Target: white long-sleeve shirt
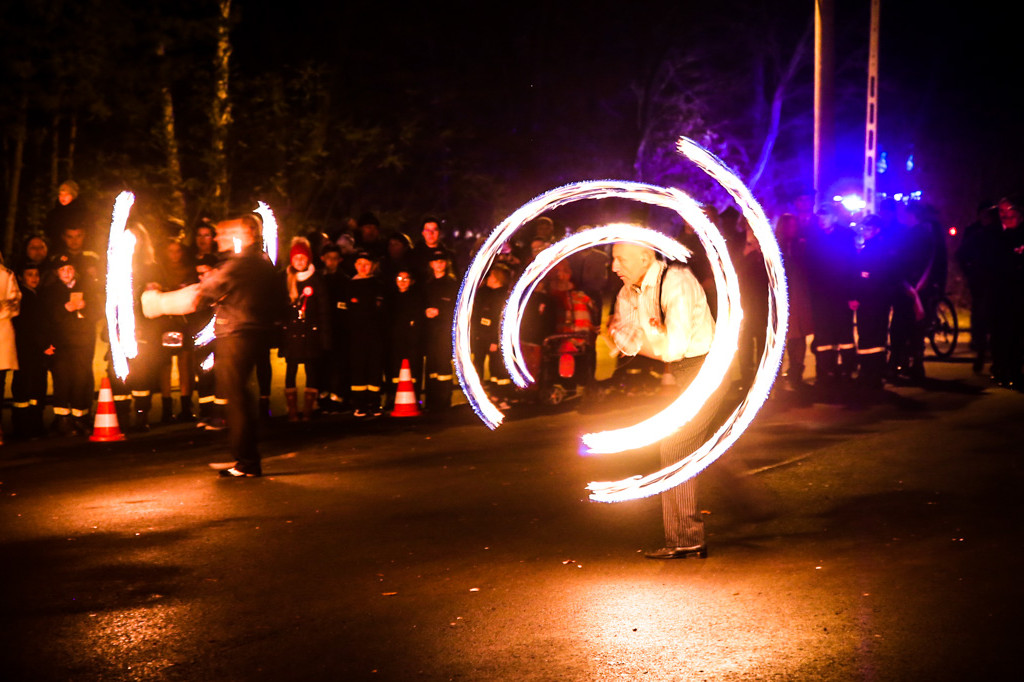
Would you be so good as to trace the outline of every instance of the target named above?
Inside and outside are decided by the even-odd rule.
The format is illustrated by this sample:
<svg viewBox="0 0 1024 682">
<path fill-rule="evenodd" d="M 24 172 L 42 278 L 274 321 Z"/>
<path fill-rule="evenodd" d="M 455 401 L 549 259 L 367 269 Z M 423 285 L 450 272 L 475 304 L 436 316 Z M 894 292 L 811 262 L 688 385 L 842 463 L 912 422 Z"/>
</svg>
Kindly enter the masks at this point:
<svg viewBox="0 0 1024 682">
<path fill-rule="evenodd" d="M 617 347 L 623 354 L 631 356 L 638 354 L 667 362 L 704 355 L 709 351 L 714 333 L 714 323 L 703 288 L 689 269 L 678 265 L 670 267 L 661 261 L 654 261 L 638 286 L 625 284 L 619 291 L 616 304 L 616 313 L 619 323 L 613 326 L 612 337 Z M 664 279 L 659 303 L 659 283 L 662 271 L 669 267 Z M 661 327 L 661 308 L 664 308 L 664 328 Z"/>
</svg>

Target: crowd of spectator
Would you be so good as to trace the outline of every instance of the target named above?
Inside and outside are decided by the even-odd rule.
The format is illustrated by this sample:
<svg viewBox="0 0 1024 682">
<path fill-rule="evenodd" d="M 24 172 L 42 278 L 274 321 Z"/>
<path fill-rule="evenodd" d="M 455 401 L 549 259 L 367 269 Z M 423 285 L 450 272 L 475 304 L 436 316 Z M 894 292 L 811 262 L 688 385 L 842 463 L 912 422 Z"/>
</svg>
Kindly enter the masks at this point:
<svg viewBox="0 0 1024 682">
<path fill-rule="evenodd" d="M 289 301 L 272 344 L 284 367 L 284 402 L 288 421 L 308 420 L 321 413 L 350 412 L 356 418 L 376 417 L 393 405 L 403 363 L 409 363 L 416 393 L 426 411 L 440 418 L 453 404 L 451 329 L 460 278 L 482 236 L 446 234 L 441 219 L 425 217 L 413 238 L 401 231 L 383 231 L 375 215 L 367 213 L 329 233 L 307 230 L 281 249 L 280 284 Z M 812 194 L 804 194 L 776 221 L 776 233 L 786 267 L 790 301 L 785 387 L 807 393 L 805 358 L 810 337 L 818 392 L 877 398 L 886 383 L 920 382 L 925 378 L 924 337 L 931 309 L 947 287 L 947 237 L 933 211 L 921 203 L 882 202 L 878 215 L 826 217 L 815 213 Z M 104 308 L 101 258 L 89 247 L 89 223 L 76 201 L 77 185 L 65 182 L 43 232 L 25 238 L 11 270 L 0 267 L 0 371 L 12 370 L 11 399 L 15 437 L 43 436 L 48 375 L 52 375 L 53 432 L 87 435 L 95 392 L 92 363 Z M 1020 388 L 1024 341 L 1024 237 L 1019 200 L 1011 196 L 979 208 L 978 220 L 966 229 L 956 257 L 970 287 L 975 370 L 983 373 L 991 353 L 991 376 L 1002 386 Z M 110 374 L 118 420 L 126 430 L 149 430 L 154 393 L 161 394 L 161 423 L 192 422 L 209 429 L 221 429 L 224 398 L 218 395 L 209 356 L 215 346 L 195 344 L 196 334 L 211 322 L 212 310 L 148 320 L 136 312 L 138 352 L 127 383 Z M 598 334 L 618 281 L 611 275 L 609 250 L 593 247 L 562 262 L 539 284 L 527 304 L 522 331 L 523 354 L 534 376 L 567 376 L 558 356 L 574 358 L 573 380 L 587 388 L 593 387 Z M 477 296 L 470 325 L 473 363 L 500 408 L 538 396 L 513 387 L 500 357 L 498 331 L 509 288 L 526 264 L 566 232 L 545 215 L 529 223 L 498 256 Z M 129 225 L 137 243 L 133 266 L 136 302 L 146 288 L 172 291 L 198 282 L 218 264 L 215 225 L 205 221 L 190 231 L 151 232 L 139 223 Z M 741 281 L 744 319 L 735 374 L 738 385 L 749 387 L 763 352 L 767 315 L 767 278 L 757 242 L 735 208 L 708 214 L 726 236 Z M 677 237 L 695 253 L 688 264 L 705 289 L 714 313 L 715 286 L 698 240 L 686 227 Z M 260 415 L 270 417 L 272 362 L 270 353 L 257 361 Z M 615 376 L 640 373 L 658 375 L 658 369 L 626 363 Z"/>
</svg>

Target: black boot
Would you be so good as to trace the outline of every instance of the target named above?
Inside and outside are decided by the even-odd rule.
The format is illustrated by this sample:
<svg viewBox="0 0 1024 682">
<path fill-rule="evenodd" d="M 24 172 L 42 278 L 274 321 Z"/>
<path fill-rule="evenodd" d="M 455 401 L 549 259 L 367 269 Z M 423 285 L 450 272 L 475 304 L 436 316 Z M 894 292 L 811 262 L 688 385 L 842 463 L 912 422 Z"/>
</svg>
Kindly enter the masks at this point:
<svg viewBox="0 0 1024 682">
<path fill-rule="evenodd" d="M 22 440 L 30 437 L 30 423 L 29 414 L 31 407 L 25 404 L 24 406 L 12 407 L 12 414 L 11 418 L 12 426 L 12 430 L 9 437 L 13 440 Z"/>
<path fill-rule="evenodd" d="M 29 409 L 29 436 L 32 438 L 38 438 L 46 435 L 43 417 L 43 406 L 39 404 L 32 404 Z"/>
<path fill-rule="evenodd" d="M 177 419 L 180 422 L 192 422 L 196 420 L 196 418 L 193 412 L 191 395 L 186 395 L 182 394 L 180 397 L 180 410 Z"/>
<path fill-rule="evenodd" d="M 75 436 L 89 436 L 91 432 L 90 416 L 88 414 L 72 418 L 72 429 Z"/>
<path fill-rule="evenodd" d="M 72 432 L 72 419 L 69 413 L 55 416 L 52 425 L 53 430 L 60 436 L 69 436 Z"/>
<path fill-rule="evenodd" d="M 140 395 L 135 397 L 135 405 L 134 422 L 132 426 L 132 430 L 138 432 L 145 432 L 150 430 L 149 419 L 149 414 L 152 403 L 152 399 L 151 395 Z"/>
<path fill-rule="evenodd" d="M 131 424 L 130 420 L 131 416 L 131 399 L 125 400 L 115 400 L 114 403 L 119 428 L 124 429 L 130 428 Z"/>
<path fill-rule="evenodd" d="M 263 421 L 268 421 L 271 419 L 270 396 L 260 396 L 258 402 L 258 412 L 259 418 Z"/>
<path fill-rule="evenodd" d="M 169 397 L 162 397 L 162 412 L 160 421 L 161 425 L 168 425 L 174 423 L 173 408 L 173 398 Z"/>
</svg>

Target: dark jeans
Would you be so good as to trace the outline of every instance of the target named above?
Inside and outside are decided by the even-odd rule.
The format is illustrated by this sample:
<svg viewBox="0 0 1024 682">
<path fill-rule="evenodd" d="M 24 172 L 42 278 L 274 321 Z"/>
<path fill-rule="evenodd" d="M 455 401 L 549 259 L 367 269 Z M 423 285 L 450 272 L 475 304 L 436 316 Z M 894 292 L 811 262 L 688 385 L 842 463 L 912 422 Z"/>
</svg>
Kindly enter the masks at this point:
<svg viewBox="0 0 1024 682">
<path fill-rule="evenodd" d="M 226 399 L 225 414 L 231 452 L 237 461 L 236 468 L 247 473 L 261 474 L 261 463 L 257 445 L 257 429 L 256 404 L 249 386 L 249 380 L 257 364 L 268 351 L 267 343 L 260 333 L 248 332 L 218 338 L 215 353 L 217 396 Z"/>
</svg>

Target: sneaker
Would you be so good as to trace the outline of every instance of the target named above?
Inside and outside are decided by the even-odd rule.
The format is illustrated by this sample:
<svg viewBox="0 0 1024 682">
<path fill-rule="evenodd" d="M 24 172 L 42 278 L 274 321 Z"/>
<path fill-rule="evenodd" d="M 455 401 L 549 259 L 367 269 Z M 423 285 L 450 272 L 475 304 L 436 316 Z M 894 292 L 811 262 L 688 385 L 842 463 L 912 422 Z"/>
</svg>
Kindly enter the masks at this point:
<svg viewBox="0 0 1024 682">
<path fill-rule="evenodd" d="M 645 552 L 644 556 L 649 559 L 668 560 L 673 559 L 696 558 L 705 559 L 707 556 L 707 548 L 705 544 L 686 547 L 666 547 L 653 551 Z"/>
<path fill-rule="evenodd" d="M 251 473 L 245 472 L 235 467 L 231 467 L 231 468 L 219 471 L 218 476 L 222 478 L 238 478 L 261 477 L 261 473 Z"/>
</svg>

